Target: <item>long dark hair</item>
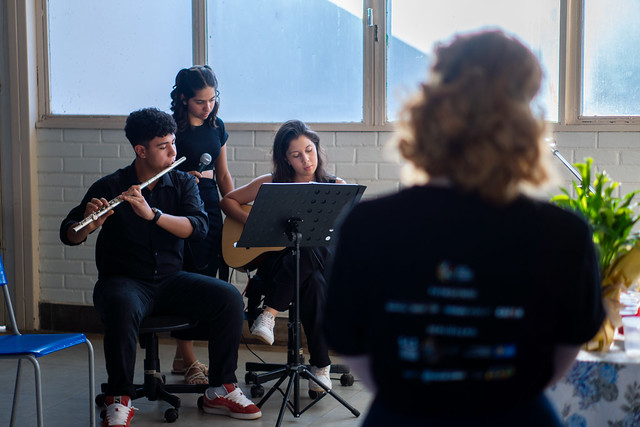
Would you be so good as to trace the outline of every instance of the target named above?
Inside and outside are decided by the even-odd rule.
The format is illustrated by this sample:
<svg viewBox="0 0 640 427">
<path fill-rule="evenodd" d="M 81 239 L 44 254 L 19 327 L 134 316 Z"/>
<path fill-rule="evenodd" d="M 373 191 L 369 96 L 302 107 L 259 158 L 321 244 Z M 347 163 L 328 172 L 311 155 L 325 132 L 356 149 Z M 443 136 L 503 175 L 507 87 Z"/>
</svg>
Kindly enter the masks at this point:
<svg viewBox="0 0 640 427">
<path fill-rule="evenodd" d="M 188 109 L 186 103 L 195 96 L 195 92 L 207 87 L 212 87 L 217 93 L 218 83 L 215 74 L 209 65 L 196 65 L 192 67 L 181 69 L 177 74 L 171 95 L 171 109 L 179 131 L 183 131 L 190 126 L 188 115 Z M 216 126 L 215 122 L 219 106 L 219 97 L 216 95 L 216 102 L 213 110 L 205 121 L 206 123 L 215 128 Z"/>
<path fill-rule="evenodd" d="M 317 133 L 313 131 L 304 123 L 298 120 L 289 120 L 282 125 L 278 130 L 274 138 L 273 147 L 273 182 L 293 182 L 295 177 L 295 172 L 293 168 L 287 161 L 286 155 L 291 141 L 301 136 L 305 136 L 314 143 L 317 153 L 317 165 L 315 173 L 315 180 L 318 182 L 325 182 L 329 176 L 324 169 L 324 154 L 320 146 L 320 139 Z"/>
</svg>

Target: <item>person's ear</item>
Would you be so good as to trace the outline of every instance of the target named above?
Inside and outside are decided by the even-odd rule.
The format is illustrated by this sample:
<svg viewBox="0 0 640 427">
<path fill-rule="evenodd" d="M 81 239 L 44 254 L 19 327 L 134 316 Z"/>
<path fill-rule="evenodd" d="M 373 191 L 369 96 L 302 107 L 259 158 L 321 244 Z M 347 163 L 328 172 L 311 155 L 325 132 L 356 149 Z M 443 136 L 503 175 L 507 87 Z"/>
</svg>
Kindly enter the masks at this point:
<svg viewBox="0 0 640 427">
<path fill-rule="evenodd" d="M 139 144 L 134 147 L 134 150 L 137 156 L 144 159 L 145 157 L 146 159 L 146 150 L 144 146 L 140 144 Z"/>
<path fill-rule="evenodd" d="M 182 101 L 183 105 L 187 105 L 187 102 L 185 100 L 184 94 L 180 94 L 180 100 Z"/>
</svg>

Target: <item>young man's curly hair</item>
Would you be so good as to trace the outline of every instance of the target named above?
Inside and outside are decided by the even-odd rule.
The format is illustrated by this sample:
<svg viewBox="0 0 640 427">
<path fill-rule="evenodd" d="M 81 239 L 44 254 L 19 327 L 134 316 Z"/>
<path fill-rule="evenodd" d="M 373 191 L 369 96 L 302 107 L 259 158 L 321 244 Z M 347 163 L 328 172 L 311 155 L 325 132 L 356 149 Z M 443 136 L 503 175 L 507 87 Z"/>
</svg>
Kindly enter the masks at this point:
<svg viewBox="0 0 640 427">
<path fill-rule="evenodd" d="M 406 104 L 401 114 L 398 144 L 402 156 L 432 177 L 445 177 L 458 189 L 477 194 L 487 200 L 497 203 L 505 203 L 517 196 L 519 183 L 539 185 L 548 179 L 548 172 L 542 160 L 544 121 L 533 114 L 530 103 L 540 88 L 542 71 L 536 56 L 521 43 L 498 30 L 455 37 L 449 45 L 441 45 L 436 50 L 436 60 L 431 70 L 431 79 L 422 85 L 418 94 Z"/>
<path fill-rule="evenodd" d="M 167 135 L 176 133 L 177 127 L 174 119 L 171 115 L 156 108 L 145 108 L 133 112 L 127 117 L 125 128 L 125 134 L 133 148 L 137 145 L 142 145 L 148 148 L 150 141 L 156 137 L 163 137 Z"/>
</svg>

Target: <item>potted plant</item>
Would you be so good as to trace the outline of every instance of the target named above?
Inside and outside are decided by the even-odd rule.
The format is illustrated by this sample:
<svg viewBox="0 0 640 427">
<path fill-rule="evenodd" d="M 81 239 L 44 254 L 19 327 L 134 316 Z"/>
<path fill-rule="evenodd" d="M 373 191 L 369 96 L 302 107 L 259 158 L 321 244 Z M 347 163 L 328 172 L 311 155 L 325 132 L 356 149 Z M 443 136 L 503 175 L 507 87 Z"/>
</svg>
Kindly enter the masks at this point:
<svg viewBox="0 0 640 427">
<path fill-rule="evenodd" d="M 560 188 L 562 194 L 553 197 L 551 201 L 559 206 L 578 212 L 591 224 L 601 273 L 603 296 L 607 313 L 607 318 L 597 336 L 586 345 L 587 350 L 608 350 L 612 342 L 615 329 L 621 325 L 619 299 L 621 290 L 630 286 L 640 275 L 640 250 L 638 246 L 640 235 L 632 230 L 640 217 L 634 210 L 639 204 L 631 202 L 640 190 L 631 192 L 622 197 L 617 197 L 612 194 L 621 184 L 611 180 L 605 171 L 596 174 L 592 182 L 591 177 L 593 159 L 587 158 L 584 163 L 578 163 L 574 165 L 581 177 L 581 182 L 573 181 L 574 197 L 566 188 Z"/>
</svg>

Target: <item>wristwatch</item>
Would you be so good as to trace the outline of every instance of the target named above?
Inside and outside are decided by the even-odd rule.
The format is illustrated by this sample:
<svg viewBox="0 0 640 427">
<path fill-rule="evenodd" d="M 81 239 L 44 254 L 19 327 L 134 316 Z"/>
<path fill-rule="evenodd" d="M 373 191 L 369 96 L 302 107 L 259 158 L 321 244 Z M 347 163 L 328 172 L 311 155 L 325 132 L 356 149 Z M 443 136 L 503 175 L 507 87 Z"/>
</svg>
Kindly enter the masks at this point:
<svg viewBox="0 0 640 427">
<path fill-rule="evenodd" d="M 160 217 L 163 213 L 160 209 L 156 208 L 152 208 L 152 210 L 154 213 L 155 214 L 152 220 L 151 219 L 152 224 L 156 224 Z"/>
</svg>

